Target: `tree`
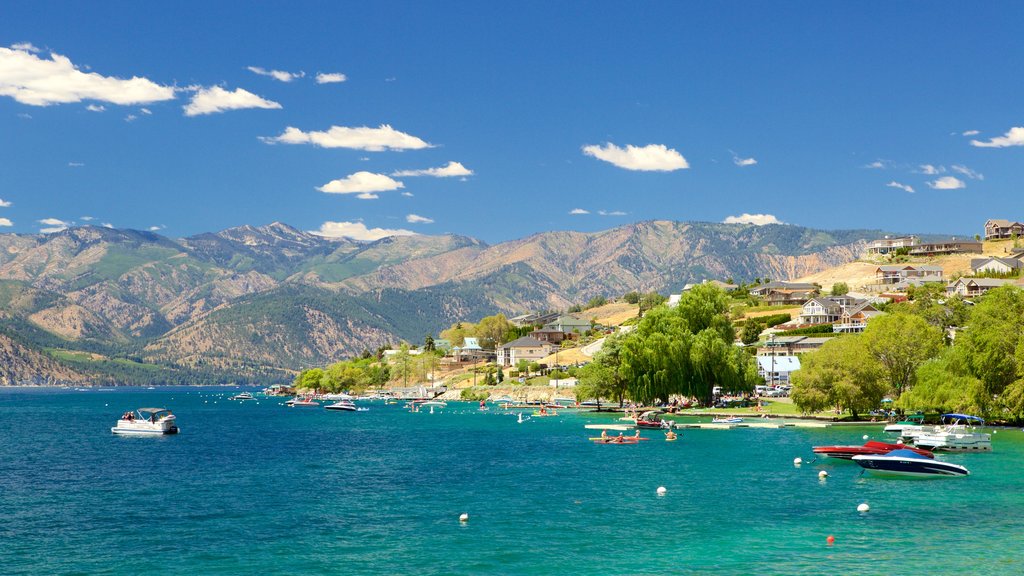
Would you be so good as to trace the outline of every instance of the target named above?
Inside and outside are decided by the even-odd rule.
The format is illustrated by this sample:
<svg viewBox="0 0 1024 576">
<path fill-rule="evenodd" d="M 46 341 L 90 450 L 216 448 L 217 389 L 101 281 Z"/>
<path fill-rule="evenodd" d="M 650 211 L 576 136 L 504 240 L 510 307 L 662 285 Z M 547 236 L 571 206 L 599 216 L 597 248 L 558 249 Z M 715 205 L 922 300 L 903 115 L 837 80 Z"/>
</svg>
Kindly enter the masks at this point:
<svg viewBox="0 0 1024 576">
<path fill-rule="evenodd" d="M 504 380 L 504 374 L 503 370 L 501 366 L 497 366 L 496 378 L 496 382 L 497 384 L 501 384 Z"/>
<path fill-rule="evenodd" d="M 728 313 L 730 309 L 730 301 L 726 292 L 713 284 L 700 284 L 683 294 L 676 309 L 681 317 L 685 320 L 690 331 L 695 334 L 709 328 L 713 328 L 718 331 L 722 339 L 731 342 L 735 339 L 735 330 L 733 324 L 728 318 Z"/>
<path fill-rule="evenodd" d="M 440 336 L 450 342 L 452 346 L 463 346 L 465 337 L 472 337 L 476 336 L 476 327 L 471 323 L 458 322 L 447 329 L 441 331 Z"/>
<path fill-rule="evenodd" d="M 425 336 L 423 350 L 427 352 L 432 352 L 436 349 L 435 342 L 432 336 L 428 334 L 429 335 Z"/>
<path fill-rule="evenodd" d="M 475 334 L 480 340 L 481 347 L 489 349 L 493 349 L 503 343 L 502 340 L 507 332 L 514 327 L 507 319 L 504 314 L 499 314 L 482 318 L 475 328 Z"/>
<path fill-rule="evenodd" d="M 792 400 L 800 409 L 807 411 L 818 411 L 834 407 L 849 410 L 855 419 L 859 413 L 878 407 L 886 391 L 885 369 L 870 352 L 861 336 L 848 336 L 833 339 L 825 343 L 818 351 L 801 356 L 801 369 L 793 373 Z"/>
<path fill-rule="evenodd" d="M 592 298 L 586 303 L 585 309 L 589 309 L 598 307 L 607 304 L 607 299 L 604 295 L 600 295 Z"/>
<path fill-rule="evenodd" d="M 582 366 L 577 372 L 578 383 L 574 390 L 575 397 L 579 403 L 593 398 L 597 403 L 597 408 L 600 412 L 600 403 L 602 398 L 612 399 L 613 392 L 611 385 L 611 368 L 595 361 Z"/>
<path fill-rule="evenodd" d="M 530 362 L 525 359 L 520 359 L 517 363 L 517 370 L 521 376 L 525 377 L 529 377 Z"/>
<path fill-rule="evenodd" d="M 627 303 L 632 304 L 638 304 L 641 299 L 641 294 L 636 291 L 630 291 L 623 295 L 622 299 Z"/>
<path fill-rule="evenodd" d="M 764 325 L 757 319 L 752 318 L 748 318 L 744 326 L 741 336 L 741 341 L 746 345 L 752 344 L 758 341 L 761 333 L 764 329 Z"/>
<path fill-rule="evenodd" d="M 974 308 L 967 326 L 957 337 L 957 347 L 963 348 L 969 372 L 983 383 L 985 394 L 989 396 L 1006 395 L 1002 400 L 1010 414 L 1018 418 L 1024 414 L 1024 406 L 1020 401 L 1024 394 L 1024 290 L 1011 286 L 1003 286 L 987 293 Z"/>
<path fill-rule="evenodd" d="M 393 362 L 397 371 L 397 375 L 402 379 L 403 387 L 408 387 L 409 378 L 412 374 L 413 364 L 408 344 L 403 343 L 398 351 L 394 355 Z"/>
<path fill-rule="evenodd" d="M 321 382 L 324 376 L 324 371 L 320 368 L 314 368 L 312 369 L 302 371 L 296 378 L 294 385 L 298 389 L 318 391 L 321 386 Z"/>
<path fill-rule="evenodd" d="M 884 368 L 888 384 L 898 397 L 916 382 L 916 372 L 919 366 L 929 359 L 938 355 L 943 345 L 943 334 L 941 330 L 929 324 L 921 317 L 909 314 L 891 313 L 871 319 L 861 337 L 867 350 Z"/>
<path fill-rule="evenodd" d="M 656 292 L 652 292 L 642 296 L 639 302 L 639 312 L 641 316 L 645 311 L 650 310 L 664 302 L 667 298 Z"/>
<path fill-rule="evenodd" d="M 945 412 L 962 412 L 988 414 L 991 408 L 991 396 L 986 393 L 981 381 L 969 373 L 969 368 L 965 352 L 962 347 L 949 347 L 942 351 L 939 357 L 926 361 L 917 369 L 917 384 L 898 399 L 897 406 L 909 410 L 923 410 Z"/>
<path fill-rule="evenodd" d="M 843 296 L 849 293 L 850 289 L 846 282 L 836 282 L 831 289 L 831 296 Z"/>
</svg>

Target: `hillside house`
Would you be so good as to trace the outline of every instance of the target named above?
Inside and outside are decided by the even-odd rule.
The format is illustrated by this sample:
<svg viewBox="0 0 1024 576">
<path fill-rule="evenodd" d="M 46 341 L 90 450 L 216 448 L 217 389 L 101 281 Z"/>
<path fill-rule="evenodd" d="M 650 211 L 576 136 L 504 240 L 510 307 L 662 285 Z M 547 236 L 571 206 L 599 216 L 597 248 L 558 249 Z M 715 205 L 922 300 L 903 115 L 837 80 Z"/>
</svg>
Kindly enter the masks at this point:
<svg viewBox="0 0 1024 576">
<path fill-rule="evenodd" d="M 556 345 L 560 344 L 563 340 L 570 339 L 574 336 L 570 333 L 568 334 L 560 330 L 552 328 L 542 328 L 531 332 L 530 332 L 529 336 L 543 342 L 545 342 Z"/>
<path fill-rule="evenodd" d="M 776 290 L 808 291 L 813 292 L 818 290 L 818 285 L 807 283 L 783 282 L 771 282 L 765 284 L 757 285 L 749 289 L 749 293 L 754 296 L 761 297 L 766 297 L 771 291 Z"/>
<path fill-rule="evenodd" d="M 985 278 L 960 278 L 947 286 L 947 292 L 959 294 L 964 297 L 976 297 L 981 295 L 990 290 L 1006 285 L 1021 285 L 1013 279 Z"/>
<path fill-rule="evenodd" d="M 792 356 L 798 354 L 815 351 L 821 347 L 824 343 L 829 341 L 833 338 L 827 337 L 789 336 L 779 336 L 771 339 L 758 347 L 757 352 L 757 356 Z"/>
<path fill-rule="evenodd" d="M 527 314 L 522 314 L 509 319 L 509 322 L 518 327 L 533 326 L 542 326 L 557 319 L 560 315 L 557 313 L 544 313 L 540 314 L 536 313 L 529 313 Z"/>
<path fill-rule="evenodd" d="M 572 316 L 566 315 L 561 316 L 545 325 L 544 329 L 558 330 L 567 333 L 571 333 L 576 332 L 581 334 L 591 329 L 591 322 L 587 320 L 582 320 Z"/>
<path fill-rule="evenodd" d="M 758 372 L 768 386 L 781 385 L 786 385 L 790 383 L 790 377 L 792 373 L 800 369 L 800 359 L 795 356 L 762 356 L 757 358 Z"/>
<path fill-rule="evenodd" d="M 952 238 L 950 239 L 926 243 L 921 243 L 911 248 L 909 254 L 913 256 L 930 256 L 946 254 L 969 253 L 983 253 L 983 247 L 982 242 L 971 239 L 962 239 Z"/>
<path fill-rule="evenodd" d="M 876 283 L 885 286 L 904 284 L 919 284 L 927 282 L 941 282 L 943 278 L 943 270 L 940 266 L 924 265 L 898 264 L 900 265 L 881 265 L 876 270 Z"/>
<path fill-rule="evenodd" d="M 851 315 L 862 312 L 877 312 L 876 308 L 868 301 L 847 295 L 848 296 L 821 297 L 813 298 L 804 304 L 799 317 L 795 323 L 800 326 L 843 323 L 844 315 L 848 321 L 854 321 Z M 863 318 L 866 323 L 866 316 L 857 316 L 857 319 Z"/>
<path fill-rule="evenodd" d="M 484 349 L 480 346 L 477 338 L 473 337 L 466 337 L 462 346 L 453 346 L 450 351 L 450 360 L 458 363 L 488 361 L 495 357 L 494 351 Z"/>
<path fill-rule="evenodd" d="M 865 330 L 868 320 L 884 313 L 878 310 L 868 302 L 864 302 L 847 307 L 843 311 L 838 322 L 833 325 L 833 331 L 837 333 L 859 333 Z"/>
<path fill-rule="evenodd" d="M 541 341 L 532 337 L 527 336 L 515 340 L 497 348 L 497 361 L 498 365 L 507 367 L 517 365 L 520 360 L 526 360 L 530 362 L 536 362 L 551 354 L 555 347 L 550 343 Z"/>
<path fill-rule="evenodd" d="M 985 222 L 985 240 L 991 240 L 1006 239 L 1024 236 L 1024 223 L 1011 221 L 1002 219 L 991 219 Z"/>
<path fill-rule="evenodd" d="M 991 257 L 987 258 L 979 258 L 971 260 L 971 268 L 974 275 L 987 273 L 1008 275 L 1013 274 L 1017 274 L 1024 266 L 1024 262 L 1015 258 Z"/>
<path fill-rule="evenodd" d="M 769 305 L 802 305 L 817 294 L 817 288 L 813 289 L 774 289 L 769 291 L 763 298 Z"/>
<path fill-rule="evenodd" d="M 885 236 L 884 238 L 871 241 L 868 245 L 866 252 L 869 254 L 888 254 L 898 249 L 904 248 L 909 249 L 919 244 L 919 237 L 911 235 L 912 236 Z"/>
</svg>

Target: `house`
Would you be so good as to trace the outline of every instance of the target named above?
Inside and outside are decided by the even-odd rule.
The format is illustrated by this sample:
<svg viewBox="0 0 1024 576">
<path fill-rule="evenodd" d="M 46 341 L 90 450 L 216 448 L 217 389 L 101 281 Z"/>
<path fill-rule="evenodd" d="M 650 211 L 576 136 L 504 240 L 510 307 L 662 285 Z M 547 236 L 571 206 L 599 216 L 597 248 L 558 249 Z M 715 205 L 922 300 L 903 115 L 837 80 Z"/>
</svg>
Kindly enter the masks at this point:
<svg viewBox="0 0 1024 576">
<path fill-rule="evenodd" d="M 1011 221 L 1002 219 L 991 219 L 985 222 L 985 240 L 993 240 L 1010 238 L 1024 236 L 1024 223 Z"/>
<path fill-rule="evenodd" d="M 807 283 L 783 282 L 771 282 L 765 284 L 757 285 L 749 289 L 749 293 L 754 296 L 765 297 L 771 290 L 792 290 L 815 291 L 819 289 L 818 285 Z"/>
<path fill-rule="evenodd" d="M 568 334 L 560 330 L 552 328 L 542 328 L 530 332 L 529 336 L 543 342 L 547 342 L 553 344 L 559 344 L 564 340 L 572 338 L 572 334 Z"/>
<path fill-rule="evenodd" d="M 757 348 L 757 353 L 758 357 L 765 356 L 791 356 L 802 353 L 811 352 L 818 349 L 826 342 L 831 341 L 831 337 L 786 336 L 780 336 L 772 338 Z"/>
<path fill-rule="evenodd" d="M 1024 262 L 1015 258 L 990 257 L 988 258 L 979 258 L 971 260 L 971 265 L 972 271 L 975 275 L 985 273 L 1000 274 L 1004 275 L 1017 274 L 1024 266 Z"/>
<path fill-rule="evenodd" d="M 787 304 L 801 305 L 814 297 L 817 292 L 817 288 L 807 289 L 786 289 L 781 288 L 769 290 L 763 297 L 769 305 L 789 305 Z"/>
<path fill-rule="evenodd" d="M 833 325 L 833 332 L 840 333 L 858 333 L 863 332 L 866 327 L 868 320 L 884 313 L 878 310 L 868 302 L 865 301 L 855 305 L 845 308 L 840 317 L 839 322 Z"/>
<path fill-rule="evenodd" d="M 509 319 L 509 322 L 518 327 L 533 326 L 542 326 L 557 319 L 560 315 L 557 313 L 545 313 L 541 314 L 533 313 L 523 314 Z"/>
<path fill-rule="evenodd" d="M 911 248 L 909 254 L 913 256 L 930 256 L 944 254 L 967 253 L 983 253 L 983 247 L 982 242 L 971 239 L 964 239 L 950 238 L 952 239 L 926 243 L 921 243 Z"/>
<path fill-rule="evenodd" d="M 904 248 L 909 249 L 915 246 L 920 242 L 918 236 L 885 236 L 884 238 L 871 241 L 866 250 L 868 254 L 888 254 L 898 249 Z"/>
<path fill-rule="evenodd" d="M 798 321 L 799 325 L 815 325 L 820 324 L 833 323 L 839 320 L 841 316 L 843 307 L 838 302 L 826 297 L 818 297 L 807 301 L 803 306 Z"/>
<path fill-rule="evenodd" d="M 545 342 L 529 336 L 526 336 L 515 340 L 502 346 L 497 349 L 497 363 L 501 366 L 516 366 L 520 360 L 526 360 L 530 362 L 535 362 L 540 360 L 551 354 L 554 347 L 551 343 Z"/>
<path fill-rule="evenodd" d="M 801 367 L 799 358 L 795 356 L 759 356 L 757 360 L 759 374 L 765 381 L 766 385 L 772 385 L 789 384 L 790 380 L 790 375 Z"/>
<path fill-rule="evenodd" d="M 955 293 L 965 297 L 974 297 L 979 296 L 992 289 L 1007 285 L 1013 285 L 1017 282 L 1013 279 L 985 278 L 961 278 L 947 286 L 947 292 Z"/>
<path fill-rule="evenodd" d="M 924 265 L 898 264 L 900 265 L 881 265 L 875 271 L 877 284 L 886 286 L 908 283 L 941 282 L 943 278 L 943 270 L 940 266 Z"/>
<path fill-rule="evenodd" d="M 544 326 L 544 329 L 558 330 L 567 333 L 577 332 L 581 334 L 591 329 L 591 322 L 587 320 L 582 320 L 572 316 L 567 315 L 558 317 Z"/>
<path fill-rule="evenodd" d="M 681 298 L 681 294 L 670 294 L 670 295 L 666 303 L 668 307 L 673 308 L 679 305 Z"/>
<path fill-rule="evenodd" d="M 487 361 L 493 359 L 495 355 L 494 351 L 482 349 L 477 338 L 473 337 L 466 337 L 462 346 L 453 346 L 450 352 L 452 360 L 459 363 L 466 362 L 472 362 Z"/>
</svg>

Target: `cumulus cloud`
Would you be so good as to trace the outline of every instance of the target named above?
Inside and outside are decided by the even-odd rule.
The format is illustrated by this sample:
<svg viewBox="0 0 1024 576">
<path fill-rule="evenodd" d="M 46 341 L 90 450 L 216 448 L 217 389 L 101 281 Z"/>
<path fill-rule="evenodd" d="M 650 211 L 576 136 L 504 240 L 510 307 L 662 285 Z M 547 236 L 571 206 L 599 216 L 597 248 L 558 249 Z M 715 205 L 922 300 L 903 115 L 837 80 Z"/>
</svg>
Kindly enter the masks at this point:
<svg viewBox="0 0 1024 576">
<path fill-rule="evenodd" d="M 106 110 L 105 106 L 94 104 L 90 104 L 86 106 L 86 110 L 88 111 L 95 112 L 103 112 Z"/>
<path fill-rule="evenodd" d="M 964 181 L 952 176 L 944 176 L 932 181 L 928 182 L 928 186 L 934 189 L 943 190 L 948 190 L 961 189 L 966 187 Z"/>
<path fill-rule="evenodd" d="M 953 171 L 963 175 L 970 179 L 979 180 L 984 180 L 984 175 L 964 165 L 953 165 L 951 168 Z"/>
<path fill-rule="evenodd" d="M 41 58 L 32 50 L 22 45 L 16 45 L 9 48 L 0 48 L 0 96 L 8 96 L 23 104 L 35 106 L 43 106 L 92 100 L 121 105 L 141 104 L 175 99 L 175 88 L 168 86 L 163 86 L 143 77 L 124 79 L 91 72 L 83 72 L 66 57 L 55 53 L 50 54 L 49 58 Z"/>
<path fill-rule="evenodd" d="M 610 211 L 603 210 L 599 210 L 598 213 L 601 216 L 624 216 L 628 214 L 623 211 L 618 210 Z"/>
<path fill-rule="evenodd" d="M 95 220 L 95 218 L 91 216 L 81 216 L 80 219 L 84 221 L 89 222 Z"/>
<path fill-rule="evenodd" d="M 10 46 L 11 49 L 34 53 L 39 53 L 41 50 L 29 42 L 24 42 L 20 43 L 15 43 Z"/>
<path fill-rule="evenodd" d="M 146 108 L 142 107 L 144 108 L 140 108 L 140 112 L 145 115 L 152 115 L 152 111 L 150 109 Z"/>
<path fill-rule="evenodd" d="M 363 241 L 373 241 L 392 236 L 407 236 L 416 235 L 414 231 L 399 229 L 369 228 L 361 222 L 333 222 L 329 221 L 323 223 L 320 228 L 312 233 L 328 238 L 345 238 Z"/>
<path fill-rule="evenodd" d="M 166 229 L 166 225 L 153 225 L 148 228 L 148 230 L 152 232 L 156 232 L 161 230 Z"/>
<path fill-rule="evenodd" d="M 347 79 L 346 75 L 342 73 L 318 73 L 316 76 L 316 81 L 318 84 L 341 83 L 346 81 Z"/>
<path fill-rule="evenodd" d="M 759 226 L 770 224 L 784 224 L 773 215 L 769 214 L 752 214 L 744 213 L 737 216 L 729 216 L 724 219 L 722 223 L 731 224 L 751 224 Z"/>
<path fill-rule="evenodd" d="M 1001 137 L 994 137 L 987 141 L 971 140 L 970 145 L 977 147 L 983 147 L 998 148 L 1014 146 L 1024 146 L 1024 127 L 1013 127 Z"/>
<path fill-rule="evenodd" d="M 456 177 L 474 175 L 473 171 L 466 168 L 459 162 L 449 161 L 446 165 L 441 167 L 418 170 L 403 170 L 394 172 L 390 175 L 398 177 L 414 177 L 421 176 L 444 177 Z"/>
<path fill-rule="evenodd" d="M 574 208 L 568 213 L 571 215 L 586 215 L 591 213 L 588 210 L 580 208 Z"/>
<path fill-rule="evenodd" d="M 0 218 L 0 227 L 8 227 L 13 226 L 13 222 L 10 219 L 6 218 Z"/>
<path fill-rule="evenodd" d="M 277 70 L 267 70 L 260 67 L 250 66 L 246 68 L 252 72 L 259 75 L 270 77 L 282 82 L 290 82 L 296 79 L 304 77 L 305 73 L 301 71 L 296 73 Z"/>
<path fill-rule="evenodd" d="M 45 227 L 40 228 L 40 232 L 46 234 L 60 232 L 67 229 L 70 225 L 69 223 L 56 218 L 47 218 L 36 221 L 43 226 Z"/>
<path fill-rule="evenodd" d="M 603 146 L 597 145 L 587 145 L 582 148 L 584 154 L 610 163 L 624 169 L 636 171 L 672 171 L 690 168 L 687 160 L 677 151 L 661 144 L 651 144 L 641 147 L 630 145 L 623 148 L 609 142 Z"/>
<path fill-rule="evenodd" d="M 736 166 L 743 167 L 755 165 L 757 164 L 757 160 L 754 158 L 742 158 L 734 153 L 733 156 L 733 161 Z"/>
<path fill-rule="evenodd" d="M 961 133 L 962 136 L 974 136 L 980 134 L 980 130 L 968 130 Z"/>
<path fill-rule="evenodd" d="M 133 114 L 128 114 L 124 117 L 124 121 L 129 123 L 135 121 L 138 117 L 137 115 Z"/>
<path fill-rule="evenodd" d="M 102 223 L 101 226 L 109 229 L 113 229 L 114 227 L 112 223 Z"/>
<path fill-rule="evenodd" d="M 262 141 L 269 144 L 279 143 L 290 144 L 310 144 L 326 148 L 344 148 L 370 151 L 401 150 L 430 148 L 432 145 L 417 137 L 396 130 L 385 124 L 376 128 L 366 127 L 349 127 L 333 126 L 326 131 L 316 131 L 306 132 L 294 127 L 287 127 L 283 133 L 276 137 L 261 137 Z"/>
<path fill-rule="evenodd" d="M 903 184 L 895 181 L 891 181 L 885 186 L 895 188 L 903 190 L 909 193 L 913 193 L 916 191 L 909 185 Z"/>
<path fill-rule="evenodd" d="M 406 191 L 404 192 L 402 192 L 401 195 L 405 197 L 413 197 L 414 195 L 413 193 Z"/>
<path fill-rule="evenodd" d="M 365 193 L 358 193 L 356 197 L 363 200 L 369 200 L 378 199 L 380 196 L 375 193 L 369 193 L 363 192 Z"/>
<path fill-rule="evenodd" d="M 322 186 L 315 188 L 321 192 L 341 194 L 371 194 L 375 192 L 380 192 L 396 190 L 404 188 L 404 184 L 383 174 L 378 174 L 366 171 L 359 171 L 344 178 L 333 180 Z M 371 199 L 370 197 L 360 197 L 364 199 Z"/>
<path fill-rule="evenodd" d="M 9 207 L 13 205 L 13 203 L 9 201 L 6 201 L 2 199 L 0 199 L 0 207 Z"/>
<path fill-rule="evenodd" d="M 884 160 L 877 160 L 864 166 L 864 168 L 871 169 L 886 169 L 888 166 L 888 162 Z"/>
<path fill-rule="evenodd" d="M 406 217 L 406 221 L 409 223 L 419 223 L 428 224 L 435 223 L 433 219 L 421 216 L 414 214 L 408 214 Z"/>
<path fill-rule="evenodd" d="M 919 173 L 927 175 L 937 175 L 945 172 L 946 170 L 944 166 L 937 166 L 929 164 L 923 164 L 919 166 Z"/>
<path fill-rule="evenodd" d="M 183 107 L 186 116 L 194 116 L 225 112 L 229 110 L 248 109 L 256 108 L 261 109 L 282 109 L 280 104 L 263 98 L 241 88 L 231 91 L 226 90 L 218 86 L 207 88 L 198 88 L 189 103 Z"/>
</svg>

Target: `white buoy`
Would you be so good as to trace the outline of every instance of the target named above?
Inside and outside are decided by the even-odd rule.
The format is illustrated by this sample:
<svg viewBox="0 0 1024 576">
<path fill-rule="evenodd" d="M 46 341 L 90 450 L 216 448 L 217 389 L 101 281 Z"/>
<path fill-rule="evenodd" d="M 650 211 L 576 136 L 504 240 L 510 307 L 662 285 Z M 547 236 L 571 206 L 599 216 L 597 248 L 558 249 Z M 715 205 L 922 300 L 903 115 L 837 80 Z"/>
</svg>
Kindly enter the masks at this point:
<svg viewBox="0 0 1024 576">
<path fill-rule="evenodd" d="M 828 472 L 824 470 L 820 470 L 818 474 L 819 479 L 826 479 L 828 476 Z"/>
<path fill-rule="evenodd" d="M 657 488 L 656 493 L 660 496 L 662 496 L 666 494 L 667 490 L 665 487 L 661 486 Z"/>
<path fill-rule="evenodd" d="M 865 435 L 862 436 L 862 439 L 867 440 L 868 440 L 869 436 L 865 434 Z"/>
<path fill-rule="evenodd" d="M 869 505 L 866 503 L 862 503 L 857 506 L 857 511 L 863 513 L 867 513 L 870 509 Z"/>
<path fill-rule="evenodd" d="M 798 457 L 796 457 L 793 462 L 795 466 L 800 466 L 802 463 L 802 458 Z"/>
<path fill-rule="evenodd" d="M 460 523 L 464 523 L 468 522 L 470 516 L 466 513 L 462 513 L 459 517 L 459 519 Z"/>
</svg>

